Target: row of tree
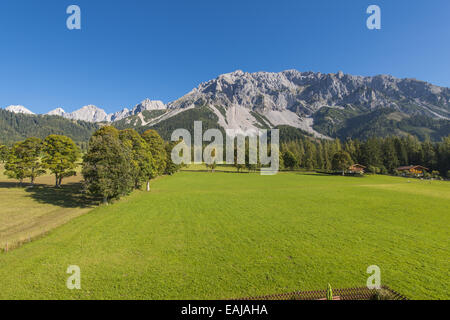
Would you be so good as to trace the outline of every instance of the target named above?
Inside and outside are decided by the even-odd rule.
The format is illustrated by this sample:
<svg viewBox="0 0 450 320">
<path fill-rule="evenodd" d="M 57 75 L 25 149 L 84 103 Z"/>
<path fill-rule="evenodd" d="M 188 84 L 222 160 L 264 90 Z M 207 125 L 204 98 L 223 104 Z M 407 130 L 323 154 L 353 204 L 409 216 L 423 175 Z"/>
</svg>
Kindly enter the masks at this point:
<svg viewBox="0 0 450 320">
<path fill-rule="evenodd" d="M 150 180 L 162 174 L 172 174 L 180 168 L 171 161 L 171 152 L 176 143 L 166 143 L 155 130 L 148 130 L 141 135 L 132 129 L 118 130 L 111 126 L 104 126 L 95 132 L 90 139 L 87 151 L 82 158 L 82 171 L 85 189 L 92 195 L 102 197 L 105 202 L 129 193 L 134 189 L 139 189 L 146 182 L 148 192 L 150 189 Z M 16 143 L 10 148 L 0 145 L 0 160 L 5 166 L 5 173 L 9 178 L 16 179 L 22 184 L 25 179 L 29 178 L 32 186 L 38 176 L 45 174 L 49 170 L 55 177 L 55 186 L 60 188 L 63 178 L 76 175 L 76 169 L 79 165 L 80 155 L 80 150 L 70 138 L 60 135 L 50 135 L 43 140 L 33 137 Z"/>
<path fill-rule="evenodd" d="M 378 173 L 394 173 L 399 166 L 412 165 L 421 165 L 428 168 L 430 172 L 437 171 L 441 176 L 450 178 L 450 136 L 443 138 L 441 142 L 434 143 L 428 140 L 423 142 L 412 136 L 400 137 L 393 136 L 385 138 L 371 138 L 365 141 L 347 139 L 344 143 L 340 139 L 330 140 L 317 140 L 306 137 L 283 143 L 281 147 L 281 153 L 284 166 L 291 169 L 298 168 L 329 170 L 340 170 L 344 164 L 358 163 L 367 167 L 371 171 Z"/>
<path fill-rule="evenodd" d="M 34 137 L 30 137 L 23 141 L 17 142 L 10 148 L 4 146 L 0 146 L 0 161 L 5 164 L 5 174 L 10 178 L 17 179 L 21 185 L 25 179 L 29 178 L 33 187 L 35 180 L 38 176 L 45 174 L 49 170 L 55 177 L 55 186 L 58 187 L 61 185 L 63 178 L 75 175 L 75 171 L 80 154 L 79 149 L 71 139 L 65 136 L 59 135 L 49 135 L 44 140 Z"/>
<path fill-rule="evenodd" d="M 118 130 L 111 126 L 104 126 L 93 134 L 89 142 L 88 150 L 83 159 L 83 167 L 82 172 L 87 190 L 92 194 L 103 197 L 104 203 L 129 193 L 134 189 L 140 189 L 145 182 L 147 191 L 150 191 L 150 180 L 162 174 L 172 174 L 180 168 L 171 161 L 171 151 L 175 143 L 166 143 L 155 130 L 147 130 L 141 136 L 133 129 Z"/>
</svg>

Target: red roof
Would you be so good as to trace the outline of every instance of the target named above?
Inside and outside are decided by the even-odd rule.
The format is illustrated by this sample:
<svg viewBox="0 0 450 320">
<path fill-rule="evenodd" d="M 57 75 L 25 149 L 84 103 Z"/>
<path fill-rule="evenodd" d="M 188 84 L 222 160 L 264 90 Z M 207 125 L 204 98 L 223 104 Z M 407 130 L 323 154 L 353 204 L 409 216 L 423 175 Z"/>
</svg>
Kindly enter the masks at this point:
<svg viewBox="0 0 450 320">
<path fill-rule="evenodd" d="M 428 168 L 418 165 L 411 165 L 409 166 L 405 166 L 399 167 L 395 170 L 402 171 L 408 170 L 415 169 L 429 170 Z"/>
<path fill-rule="evenodd" d="M 354 164 L 349 167 L 354 167 L 367 168 L 365 166 L 358 164 Z"/>
</svg>

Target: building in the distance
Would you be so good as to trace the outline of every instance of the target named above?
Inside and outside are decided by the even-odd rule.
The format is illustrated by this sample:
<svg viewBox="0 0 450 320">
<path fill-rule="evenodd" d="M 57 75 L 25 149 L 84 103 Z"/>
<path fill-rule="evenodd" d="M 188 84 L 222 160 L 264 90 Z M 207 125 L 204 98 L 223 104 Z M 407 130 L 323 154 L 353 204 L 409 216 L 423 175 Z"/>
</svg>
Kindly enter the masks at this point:
<svg viewBox="0 0 450 320">
<path fill-rule="evenodd" d="M 348 169 L 350 173 L 362 173 L 363 175 L 365 168 L 366 170 L 366 167 L 362 165 L 358 164 L 354 164 L 352 165 L 348 168 Z"/>
<path fill-rule="evenodd" d="M 409 166 L 403 166 L 396 169 L 396 170 L 405 175 L 407 173 L 412 174 L 418 176 L 422 176 L 427 170 L 428 172 L 428 168 L 418 165 L 411 165 Z"/>
</svg>

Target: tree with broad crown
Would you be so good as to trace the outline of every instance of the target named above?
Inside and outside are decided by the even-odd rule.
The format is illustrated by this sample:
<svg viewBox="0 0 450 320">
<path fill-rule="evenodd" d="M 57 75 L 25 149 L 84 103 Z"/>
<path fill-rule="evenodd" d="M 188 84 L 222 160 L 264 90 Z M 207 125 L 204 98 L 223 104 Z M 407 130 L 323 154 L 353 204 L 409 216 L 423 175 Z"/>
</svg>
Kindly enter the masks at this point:
<svg viewBox="0 0 450 320">
<path fill-rule="evenodd" d="M 89 147 L 87 152 L 83 158 L 83 167 L 82 172 L 86 189 L 92 194 L 103 198 L 103 203 L 107 204 L 109 200 L 118 198 L 131 192 L 135 186 L 135 178 L 133 175 L 133 152 L 131 143 L 128 141 L 123 142 L 119 137 L 119 131 L 115 128 L 111 126 L 105 126 L 95 132 L 89 142 Z"/>
<path fill-rule="evenodd" d="M 119 137 L 121 141 L 125 143 L 129 143 L 132 151 L 132 175 L 134 180 L 135 188 L 139 190 L 143 182 L 148 182 L 150 176 L 154 176 L 156 172 L 155 164 L 150 149 L 150 147 L 147 143 L 135 130 L 131 129 L 126 129 L 119 132 Z"/>
<path fill-rule="evenodd" d="M 352 160 L 348 152 L 342 150 L 337 152 L 333 155 L 332 166 L 333 170 L 337 170 L 342 171 L 342 175 L 345 175 L 345 170 L 352 164 Z"/>
<path fill-rule="evenodd" d="M 80 152 L 78 148 L 71 138 L 60 135 L 50 135 L 44 140 L 43 147 L 43 151 L 44 155 L 42 161 L 45 168 L 49 169 L 51 173 L 55 175 L 55 187 L 61 187 L 62 181 L 63 178 L 76 175 L 76 171 L 75 171 L 80 154 Z"/>
<path fill-rule="evenodd" d="M 165 147 L 165 142 L 160 136 L 157 131 L 151 129 L 146 131 L 142 134 L 142 138 L 146 141 L 149 146 L 151 154 L 154 160 L 155 168 L 155 174 L 148 175 L 147 191 L 150 191 L 150 183 L 149 185 L 150 180 L 154 178 L 159 175 L 163 174 L 166 168 L 167 159 L 167 155 Z"/>
<path fill-rule="evenodd" d="M 5 174 L 10 178 L 18 179 L 21 186 L 24 178 L 30 178 L 32 187 L 34 184 L 35 178 L 45 173 L 45 170 L 42 169 L 42 165 L 40 161 L 40 158 L 42 146 L 42 140 L 38 138 L 32 137 L 20 142 L 16 143 L 12 148 L 5 165 Z"/>
<path fill-rule="evenodd" d="M 9 178 L 19 180 L 19 185 L 22 186 L 23 180 L 27 177 L 28 169 L 24 160 L 25 154 L 21 141 L 14 144 L 9 153 L 8 158 L 5 164 L 5 170 L 4 174 Z"/>
<path fill-rule="evenodd" d="M 28 176 L 30 179 L 31 185 L 34 186 L 35 178 L 42 175 L 46 172 L 43 168 L 43 166 L 40 160 L 42 150 L 43 146 L 43 143 L 41 139 L 35 137 L 31 137 L 26 139 L 22 144 L 24 149 L 26 153 L 26 158 L 29 170 Z"/>
</svg>

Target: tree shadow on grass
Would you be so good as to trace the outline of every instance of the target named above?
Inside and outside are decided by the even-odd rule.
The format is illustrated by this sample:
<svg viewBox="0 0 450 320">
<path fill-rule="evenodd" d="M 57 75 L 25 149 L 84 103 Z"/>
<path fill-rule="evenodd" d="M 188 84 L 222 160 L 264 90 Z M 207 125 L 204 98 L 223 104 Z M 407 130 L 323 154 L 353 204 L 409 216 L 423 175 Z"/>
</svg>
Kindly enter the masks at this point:
<svg viewBox="0 0 450 320">
<path fill-rule="evenodd" d="M 0 182 L 0 188 L 4 188 L 8 189 L 11 188 L 19 188 L 20 186 L 18 182 Z"/>
<path fill-rule="evenodd" d="M 30 184 L 22 184 L 22 188 L 30 195 L 30 197 L 40 203 L 49 204 L 67 208 L 88 208 L 99 204 L 99 199 L 86 195 L 83 191 L 82 183 L 70 183 L 64 184 L 59 188 L 58 188 L 43 184 L 35 184 L 32 188 Z M 0 182 L 0 188 L 16 188 L 20 187 L 18 182 Z"/>
<path fill-rule="evenodd" d="M 53 204 L 61 207 L 74 208 L 87 208 L 92 207 L 99 204 L 99 200 L 93 197 L 87 195 L 83 192 L 82 183 L 70 183 L 63 185 L 59 188 L 40 185 L 35 186 L 27 188 L 26 191 L 31 194 L 32 198 L 41 203 Z"/>
</svg>

